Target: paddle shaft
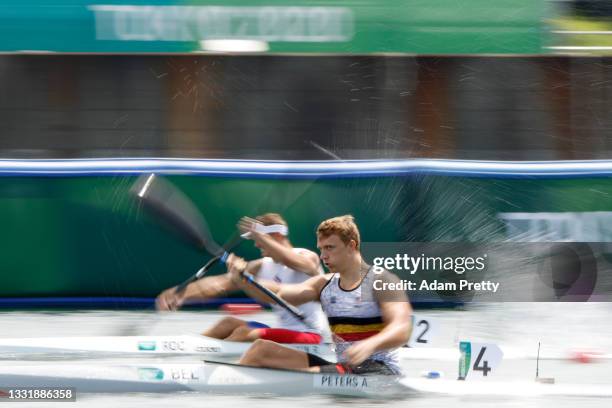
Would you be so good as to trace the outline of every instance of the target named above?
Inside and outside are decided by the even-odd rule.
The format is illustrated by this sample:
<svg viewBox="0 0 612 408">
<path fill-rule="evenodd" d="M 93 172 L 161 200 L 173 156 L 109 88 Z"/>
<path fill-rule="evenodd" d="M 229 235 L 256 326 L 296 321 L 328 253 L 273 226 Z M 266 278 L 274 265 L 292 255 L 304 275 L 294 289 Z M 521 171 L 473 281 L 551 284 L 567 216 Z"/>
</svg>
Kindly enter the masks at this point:
<svg viewBox="0 0 612 408">
<path fill-rule="evenodd" d="M 176 287 L 175 293 L 179 295 L 184 292 L 188 285 L 204 277 L 211 268 L 219 262 L 226 263 L 230 251 L 242 242 L 239 238 L 238 240 L 232 240 L 230 244 L 226 246 L 227 250 L 222 254 L 212 258 L 201 268 L 196 273 Z M 264 286 L 257 282 L 253 276 L 247 272 L 243 272 L 242 275 L 247 283 L 267 296 L 302 322 L 306 322 L 305 317 L 299 309 L 292 305 L 286 302 L 273 292 Z"/>
<path fill-rule="evenodd" d="M 302 322 L 307 323 L 304 314 L 299 309 L 283 300 L 273 292 L 264 286 L 257 282 L 253 276 L 247 272 L 243 272 L 242 274 L 244 281 L 270 298 L 276 303 Z M 229 254 L 226 251 L 223 255 L 214 257 L 205 264 L 198 272 L 182 283 L 176 288 L 175 292 L 178 296 L 183 292 L 189 284 L 202 278 L 210 268 L 219 262 L 225 263 Z"/>
<path fill-rule="evenodd" d="M 247 272 L 242 272 L 242 275 L 245 281 L 252 286 L 270 298 L 281 307 L 285 309 L 295 317 L 306 324 L 305 316 L 299 309 L 283 300 L 276 294 L 269 289 L 257 282 L 253 276 Z"/>
<path fill-rule="evenodd" d="M 209 270 L 215 265 L 219 262 L 224 262 L 230 254 L 227 252 L 225 252 L 221 255 L 219 255 L 212 258 L 201 268 L 193 275 L 177 286 L 175 290 L 175 294 L 179 295 L 183 293 L 186 289 L 188 285 L 204 277 Z"/>
</svg>

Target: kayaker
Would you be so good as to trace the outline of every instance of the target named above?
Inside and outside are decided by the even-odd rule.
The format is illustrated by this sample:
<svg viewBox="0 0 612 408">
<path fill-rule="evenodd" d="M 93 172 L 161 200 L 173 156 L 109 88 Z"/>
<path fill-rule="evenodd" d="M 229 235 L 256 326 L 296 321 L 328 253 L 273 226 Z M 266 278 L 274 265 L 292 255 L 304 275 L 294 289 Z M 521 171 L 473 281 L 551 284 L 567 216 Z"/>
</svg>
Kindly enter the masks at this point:
<svg viewBox="0 0 612 408">
<path fill-rule="evenodd" d="M 293 284 L 302 282 L 314 276 L 322 276 L 323 271 L 317 254 L 307 249 L 293 247 L 289 239 L 287 222 L 278 213 L 267 213 L 253 219 L 245 217 L 239 221 L 238 226 L 244 238 L 252 239 L 261 252 L 262 258 L 249 262 L 245 269 L 253 275 L 263 279 L 285 284 Z M 278 327 L 271 327 L 255 321 L 247 321 L 231 316 L 225 317 L 202 333 L 205 336 L 232 341 L 254 341 L 258 339 L 264 339 L 281 343 L 300 343 L 315 344 L 320 343 L 327 328 L 327 323 L 319 303 L 313 301 L 302 304 L 299 309 L 308 317 L 305 324 L 280 307 L 272 305 L 278 319 Z M 239 290 L 239 286 L 226 274 L 204 278 L 189 285 L 181 295 L 176 295 L 174 287 L 163 291 L 156 299 L 157 310 L 176 310 L 186 302 L 214 298 L 229 292 Z"/>
<path fill-rule="evenodd" d="M 316 301 L 320 301 L 329 323 L 336 344 L 337 364 L 302 351 L 290 349 L 272 341 L 258 340 L 250 347 L 240 360 L 241 364 L 252 366 L 301 370 L 312 372 L 399 374 L 399 365 L 396 349 L 408 341 L 411 329 L 411 308 L 405 291 L 379 291 L 374 289 L 374 281 L 379 280 L 390 283 L 400 281 L 396 276 L 386 271 L 376 273 L 363 259 L 360 250 L 360 234 L 352 216 L 347 215 L 322 221 L 317 230 L 317 245 L 320 251 L 320 257 L 330 273 L 313 277 L 302 283 L 288 284 L 258 279 L 258 282 L 274 292 L 287 302 L 296 305 Z M 231 277 L 254 296 L 262 297 L 246 286 L 241 273 L 248 263 L 232 255 L 230 273 Z"/>
</svg>

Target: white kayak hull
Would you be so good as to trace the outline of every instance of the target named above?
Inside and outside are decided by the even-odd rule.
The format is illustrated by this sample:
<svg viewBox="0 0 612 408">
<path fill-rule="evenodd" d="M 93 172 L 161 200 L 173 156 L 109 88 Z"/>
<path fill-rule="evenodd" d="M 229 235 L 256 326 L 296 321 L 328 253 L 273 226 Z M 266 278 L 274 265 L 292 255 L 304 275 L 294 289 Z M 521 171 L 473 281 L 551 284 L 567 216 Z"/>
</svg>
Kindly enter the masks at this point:
<svg viewBox="0 0 612 408">
<path fill-rule="evenodd" d="M 264 394 L 287 395 L 323 394 L 364 397 L 389 397 L 406 391 L 398 384 L 399 377 L 377 375 L 367 376 L 331 374 L 317 374 L 288 370 L 279 370 L 241 366 L 236 364 L 206 361 L 198 364 L 141 364 L 119 365 L 97 364 L 56 364 L 21 366 L 5 366 L 0 368 L 0 389 L 17 388 L 74 388 L 77 395 L 81 393 L 105 393 L 178 392 L 189 391 L 220 394 Z"/>
<path fill-rule="evenodd" d="M 514 397 L 518 398 L 551 396 L 612 397 L 612 389 L 608 386 L 565 384 L 545 384 L 523 381 L 464 381 L 375 375 L 365 376 L 360 375 L 318 374 L 295 371 L 247 367 L 229 363 L 204 361 L 200 363 L 176 364 L 137 364 L 115 365 L 103 363 L 90 364 L 7 365 L 0 367 L 0 389 L 72 388 L 77 395 L 87 393 L 155 393 L 194 392 L 235 395 L 334 395 L 377 398 L 396 398 L 401 396 L 418 395 L 479 396 Z"/>
<path fill-rule="evenodd" d="M 156 356 L 160 357 L 175 356 L 198 356 L 202 358 L 224 359 L 235 359 L 241 356 L 252 344 L 247 342 L 231 342 L 198 335 L 181 335 L 177 336 L 115 336 L 48 338 L 14 338 L 0 339 L 0 359 L 38 359 L 42 357 L 67 358 L 96 358 L 121 356 L 138 357 Z M 330 344 L 292 344 L 287 346 L 314 354 L 326 359 L 335 359 L 335 354 Z"/>
<path fill-rule="evenodd" d="M 177 356 L 197 356 L 203 358 L 227 360 L 237 359 L 250 347 L 251 343 L 225 341 L 194 334 L 195 335 L 161 336 L 121 336 L 22 338 L 0 338 L 0 359 L 5 360 L 11 359 L 28 360 L 43 358 L 47 359 L 123 357 L 139 357 L 156 356 L 160 357 Z M 417 347 L 413 348 L 404 347 L 399 349 L 399 357 L 403 360 L 458 361 L 460 356 L 458 348 Z M 291 344 L 290 347 L 317 355 L 329 361 L 335 361 L 335 354 L 331 344 Z M 501 346 L 505 360 L 536 360 L 537 350 L 530 353 L 517 349 Z M 542 352 L 539 360 L 567 360 L 573 358 L 572 352 Z M 586 353 L 587 357 L 597 360 L 605 360 L 612 359 L 612 355 L 603 353 Z"/>
</svg>

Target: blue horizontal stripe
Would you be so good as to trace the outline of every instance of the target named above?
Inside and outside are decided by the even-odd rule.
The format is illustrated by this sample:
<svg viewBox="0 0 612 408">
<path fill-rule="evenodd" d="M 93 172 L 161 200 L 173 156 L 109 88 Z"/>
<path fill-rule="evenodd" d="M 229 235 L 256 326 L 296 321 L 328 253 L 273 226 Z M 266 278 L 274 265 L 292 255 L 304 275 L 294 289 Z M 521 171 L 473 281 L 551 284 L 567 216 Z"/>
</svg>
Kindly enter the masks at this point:
<svg viewBox="0 0 612 408">
<path fill-rule="evenodd" d="M 152 308 L 155 303 L 155 298 L 125 297 L 25 297 L 21 298 L 0 298 L 0 308 L 49 307 L 69 307 L 73 308 L 77 307 L 94 308 L 98 307 L 103 308 Z M 257 303 L 253 299 L 247 298 L 217 298 L 199 302 L 190 303 L 189 306 L 197 306 L 218 307 L 224 304 L 252 304 Z"/>
<path fill-rule="evenodd" d="M 154 159 L 81 159 L 59 160 L 0 160 L 0 176 L 27 176 L 50 177 L 75 176 L 123 175 L 136 175 L 153 172 L 163 174 L 250 178 L 283 178 L 300 179 L 362 177 L 386 177 L 427 174 L 444 176 L 534 178 L 565 177 L 603 177 L 612 176 L 612 160 L 576 161 L 477 161 L 430 159 L 384 160 L 320 161 L 272 161 L 238 160 Z"/>
<path fill-rule="evenodd" d="M 109 310 L 126 309 L 152 309 L 156 300 L 153 298 L 111 297 L 24 297 L 22 298 L 0 298 L 0 309 L 15 309 L 19 310 L 23 309 L 32 308 L 36 309 L 47 308 L 89 309 L 96 308 Z M 197 306 L 217 308 L 225 304 L 254 304 L 259 303 L 249 298 L 217 298 L 199 302 L 190 303 L 189 306 Z M 434 300 L 422 301 L 411 302 L 412 307 L 416 309 L 422 309 L 453 308 L 463 305 L 463 302 L 458 302 Z"/>
</svg>

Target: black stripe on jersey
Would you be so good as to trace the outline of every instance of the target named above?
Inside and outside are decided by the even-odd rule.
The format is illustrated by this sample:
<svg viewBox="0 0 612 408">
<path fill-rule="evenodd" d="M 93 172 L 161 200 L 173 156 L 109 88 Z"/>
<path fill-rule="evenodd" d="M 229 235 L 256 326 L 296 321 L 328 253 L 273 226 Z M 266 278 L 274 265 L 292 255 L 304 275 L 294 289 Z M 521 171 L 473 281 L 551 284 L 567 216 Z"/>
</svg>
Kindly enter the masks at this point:
<svg viewBox="0 0 612 408">
<path fill-rule="evenodd" d="M 365 325 L 383 323 L 383 320 L 381 316 L 369 317 L 360 318 L 358 317 L 343 317 L 328 317 L 328 321 L 330 325 L 341 324 L 361 325 Z"/>
</svg>

